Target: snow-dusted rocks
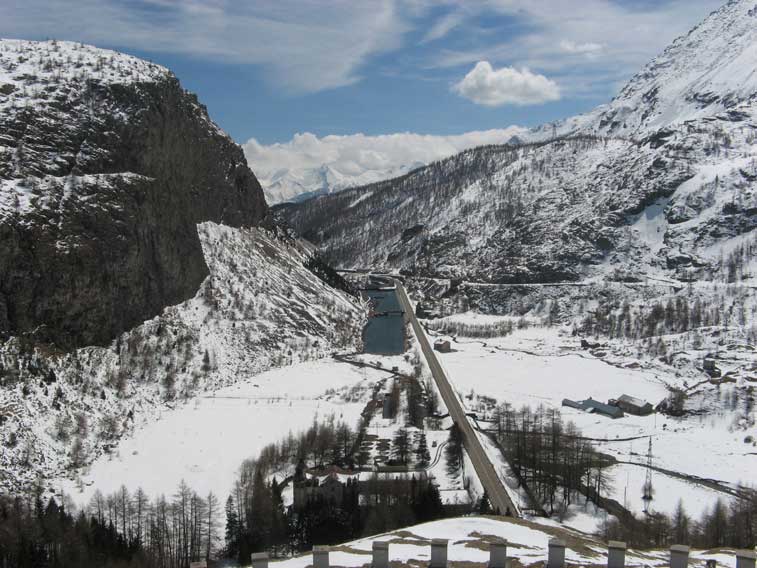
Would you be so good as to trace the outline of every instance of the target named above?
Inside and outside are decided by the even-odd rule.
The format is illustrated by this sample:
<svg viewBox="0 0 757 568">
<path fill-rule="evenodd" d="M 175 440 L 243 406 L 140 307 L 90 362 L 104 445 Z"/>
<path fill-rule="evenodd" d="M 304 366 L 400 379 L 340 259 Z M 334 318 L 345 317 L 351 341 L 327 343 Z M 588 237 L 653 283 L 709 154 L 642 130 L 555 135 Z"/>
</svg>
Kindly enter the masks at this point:
<svg viewBox="0 0 757 568">
<path fill-rule="evenodd" d="M 164 307 L 192 297 L 208 273 L 195 225 L 211 220 L 235 226 L 257 225 L 268 212 L 261 188 L 246 163 L 242 150 L 211 122 L 204 107 L 165 68 L 128 56 L 75 43 L 1 40 L 0 55 L 0 334 L 34 334 L 35 338 L 66 347 L 108 343 L 116 335 L 159 313 Z"/>
</svg>

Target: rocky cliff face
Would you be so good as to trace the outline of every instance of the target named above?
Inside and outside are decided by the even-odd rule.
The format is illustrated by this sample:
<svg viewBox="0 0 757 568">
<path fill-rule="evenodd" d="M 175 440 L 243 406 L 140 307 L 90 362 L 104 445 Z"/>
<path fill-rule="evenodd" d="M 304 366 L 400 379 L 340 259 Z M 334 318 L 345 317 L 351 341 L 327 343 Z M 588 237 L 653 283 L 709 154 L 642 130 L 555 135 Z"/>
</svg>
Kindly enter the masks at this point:
<svg viewBox="0 0 757 568">
<path fill-rule="evenodd" d="M 66 347 L 106 343 L 119 333 L 159 313 L 166 306 L 191 298 L 208 274 L 196 225 L 210 220 L 232 226 L 258 225 L 268 213 L 263 194 L 239 147 L 210 120 L 205 109 L 165 68 L 124 55 L 67 42 L 33 42 L 4 40 L 0 42 L 0 334 L 25 334 Z"/>
</svg>

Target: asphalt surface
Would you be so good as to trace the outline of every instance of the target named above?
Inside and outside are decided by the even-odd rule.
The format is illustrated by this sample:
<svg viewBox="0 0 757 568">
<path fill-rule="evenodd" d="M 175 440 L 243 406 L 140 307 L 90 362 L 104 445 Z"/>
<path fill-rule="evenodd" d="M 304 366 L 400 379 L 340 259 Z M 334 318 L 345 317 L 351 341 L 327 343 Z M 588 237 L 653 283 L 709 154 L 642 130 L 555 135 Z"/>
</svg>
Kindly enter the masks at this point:
<svg viewBox="0 0 757 568">
<path fill-rule="evenodd" d="M 399 281 L 395 281 L 397 288 L 397 296 L 413 327 L 438 389 L 454 423 L 459 427 L 463 435 L 464 445 L 479 478 L 488 495 L 491 506 L 502 514 L 509 510 L 513 516 L 520 516 L 519 509 L 515 506 L 498 476 L 481 443 L 466 415 L 460 400 L 454 391 L 431 345 L 415 315 L 412 305 L 403 286 Z"/>
</svg>

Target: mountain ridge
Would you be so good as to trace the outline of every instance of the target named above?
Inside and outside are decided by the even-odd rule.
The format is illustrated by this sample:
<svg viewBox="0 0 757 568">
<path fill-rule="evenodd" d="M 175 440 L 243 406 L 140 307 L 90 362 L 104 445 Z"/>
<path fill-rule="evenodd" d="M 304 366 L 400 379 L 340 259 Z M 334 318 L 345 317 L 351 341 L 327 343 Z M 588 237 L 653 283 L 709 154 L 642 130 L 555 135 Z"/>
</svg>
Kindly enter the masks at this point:
<svg viewBox="0 0 757 568">
<path fill-rule="evenodd" d="M 691 45 L 706 51 L 710 41 L 716 54 L 725 49 L 734 56 L 726 62 L 757 57 L 757 31 L 741 21 L 754 15 L 752 2 L 740 1 L 727 4 L 653 60 L 612 102 L 584 115 L 536 128 L 522 136 L 522 146 L 483 146 L 430 165 L 410 175 L 348 191 L 345 195 L 321 197 L 282 209 L 279 215 L 304 236 L 313 240 L 331 261 L 348 268 L 378 267 L 434 278 L 448 278 L 497 283 L 540 282 L 582 279 L 600 275 L 625 278 L 627 273 L 669 275 L 686 280 L 718 272 L 720 248 L 757 227 L 754 145 L 757 111 L 754 104 L 757 80 L 741 87 L 739 100 L 733 100 L 734 88 L 702 107 L 693 94 L 675 117 L 669 114 L 680 92 L 699 93 L 691 84 L 706 85 L 698 76 L 717 77 L 720 69 L 705 62 L 670 88 L 645 97 L 657 83 L 675 83 L 664 71 L 677 75 L 697 56 Z M 735 48 L 721 32 L 734 26 L 743 31 Z M 648 235 L 641 216 L 654 216 L 655 235 Z"/>
</svg>

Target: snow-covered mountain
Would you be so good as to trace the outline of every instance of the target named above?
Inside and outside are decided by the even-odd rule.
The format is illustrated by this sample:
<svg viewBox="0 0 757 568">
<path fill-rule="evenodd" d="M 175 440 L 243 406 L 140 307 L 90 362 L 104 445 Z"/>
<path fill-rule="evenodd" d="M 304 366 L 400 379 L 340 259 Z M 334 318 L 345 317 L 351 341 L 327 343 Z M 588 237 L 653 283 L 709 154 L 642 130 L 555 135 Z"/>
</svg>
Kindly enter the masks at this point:
<svg viewBox="0 0 757 568">
<path fill-rule="evenodd" d="M 404 133 L 376 136 L 357 134 L 346 136 L 333 135 L 320 138 L 310 133 L 296 134 L 290 142 L 264 145 L 252 139 L 243 145 L 246 156 L 259 177 L 269 204 L 303 200 L 313 196 L 327 194 L 400 176 L 436 160 L 444 158 L 471 147 L 487 144 L 500 144 L 517 140 L 517 136 L 527 131 L 523 127 L 512 126 L 508 128 L 469 132 L 461 135 L 439 136 Z"/>
<path fill-rule="evenodd" d="M 402 177 L 283 208 L 281 213 L 299 232 L 319 245 L 332 261 L 347 267 L 381 266 L 427 276 L 510 283 L 576 280 L 600 274 L 638 278 L 640 274 L 668 273 L 686 279 L 711 275 L 723 270 L 729 254 L 742 245 L 757 226 L 757 77 L 757 20 L 754 2 L 743 0 L 728 3 L 685 36 L 677 40 L 630 81 L 616 99 L 590 113 L 525 133 L 518 147 L 491 146 L 472 149 Z"/>
<path fill-rule="evenodd" d="M 273 367 L 325 355 L 338 348 L 355 348 L 366 310 L 345 284 L 304 245 L 270 223 L 262 189 L 247 164 L 242 150 L 209 119 L 206 109 L 167 69 L 123 54 L 74 43 L 1 40 L 0 45 L 0 446 L 0 493 L 19 490 L 34 482 L 76 475 L 96 457 L 112 450 L 122 436 L 196 394 L 214 390 Z"/>
</svg>

